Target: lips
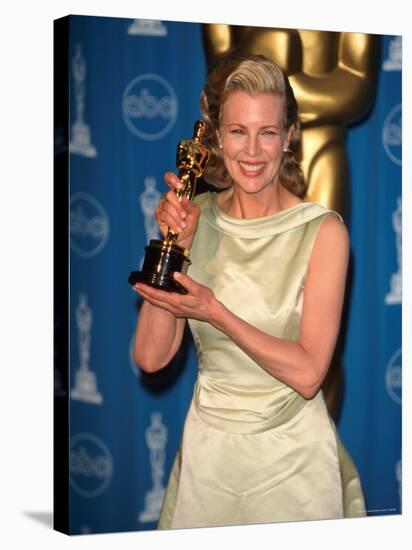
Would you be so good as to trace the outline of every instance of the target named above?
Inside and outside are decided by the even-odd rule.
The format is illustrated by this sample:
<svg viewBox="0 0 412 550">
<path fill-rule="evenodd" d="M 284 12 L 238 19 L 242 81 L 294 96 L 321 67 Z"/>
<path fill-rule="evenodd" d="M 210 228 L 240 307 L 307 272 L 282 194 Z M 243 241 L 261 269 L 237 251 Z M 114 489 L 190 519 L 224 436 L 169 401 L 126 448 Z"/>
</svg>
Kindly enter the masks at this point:
<svg viewBox="0 0 412 550">
<path fill-rule="evenodd" d="M 265 167 L 265 163 L 259 162 L 249 162 L 239 161 L 239 165 L 242 172 L 245 176 L 251 177 L 255 177 L 259 175 L 264 171 Z"/>
</svg>

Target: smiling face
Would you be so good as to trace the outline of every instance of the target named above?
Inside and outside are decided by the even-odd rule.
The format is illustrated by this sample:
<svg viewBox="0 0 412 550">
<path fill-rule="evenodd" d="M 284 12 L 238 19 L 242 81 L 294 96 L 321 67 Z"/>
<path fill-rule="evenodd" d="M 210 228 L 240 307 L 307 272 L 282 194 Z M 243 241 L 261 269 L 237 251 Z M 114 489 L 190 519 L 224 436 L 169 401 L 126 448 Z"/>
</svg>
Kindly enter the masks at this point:
<svg viewBox="0 0 412 550">
<path fill-rule="evenodd" d="M 222 146 L 223 158 L 227 170 L 240 190 L 246 193 L 258 193 L 270 187 L 278 185 L 278 177 L 283 149 L 288 145 L 286 133 L 283 127 L 284 108 L 282 98 L 269 93 L 261 93 L 254 97 L 242 91 L 233 91 L 222 107 L 222 112 L 219 135 Z"/>
</svg>

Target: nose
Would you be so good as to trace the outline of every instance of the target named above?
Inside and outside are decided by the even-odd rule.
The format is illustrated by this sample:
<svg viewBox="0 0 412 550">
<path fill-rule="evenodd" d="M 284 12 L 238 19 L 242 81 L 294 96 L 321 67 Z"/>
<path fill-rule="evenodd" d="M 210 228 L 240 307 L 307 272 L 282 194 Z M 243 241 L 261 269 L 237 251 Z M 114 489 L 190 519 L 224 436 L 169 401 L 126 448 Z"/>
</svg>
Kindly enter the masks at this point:
<svg viewBox="0 0 412 550">
<path fill-rule="evenodd" d="M 260 151 L 260 145 L 258 137 L 258 135 L 255 135 L 249 134 L 247 140 L 246 146 L 246 150 L 249 156 L 253 157 L 258 155 Z"/>
</svg>

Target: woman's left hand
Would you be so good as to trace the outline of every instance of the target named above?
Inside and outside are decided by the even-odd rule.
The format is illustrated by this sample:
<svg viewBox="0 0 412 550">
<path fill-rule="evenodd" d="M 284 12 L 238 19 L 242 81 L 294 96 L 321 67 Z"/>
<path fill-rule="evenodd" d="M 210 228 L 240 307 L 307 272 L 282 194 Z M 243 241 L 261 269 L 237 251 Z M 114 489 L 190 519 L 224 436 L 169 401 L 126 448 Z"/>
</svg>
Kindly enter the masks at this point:
<svg viewBox="0 0 412 550">
<path fill-rule="evenodd" d="M 142 283 L 138 283 L 133 287 L 141 296 L 151 304 L 166 310 L 179 318 L 185 318 L 196 319 L 202 321 L 211 322 L 213 315 L 214 307 L 217 301 L 212 290 L 207 287 L 197 283 L 187 275 L 175 271 L 174 277 L 180 284 L 188 290 L 188 294 L 180 294 L 176 292 L 170 292 L 158 289 Z"/>
</svg>

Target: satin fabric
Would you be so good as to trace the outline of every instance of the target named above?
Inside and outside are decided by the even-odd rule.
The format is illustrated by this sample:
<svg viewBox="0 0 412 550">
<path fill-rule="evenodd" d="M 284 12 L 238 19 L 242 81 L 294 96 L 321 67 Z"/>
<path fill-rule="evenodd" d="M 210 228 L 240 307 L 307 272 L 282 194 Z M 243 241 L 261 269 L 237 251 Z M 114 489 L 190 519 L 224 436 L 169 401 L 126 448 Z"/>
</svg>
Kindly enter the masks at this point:
<svg viewBox="0 0 412 550">
<path fill-rule="evenodd" d="M 269 374 L 236 345 L 229 337 L 205 322 L 189 320 L 197 351 L 199 371 L 181 442 L 170 477 L 158 525 L 159 529 L 249 524 L 270 522 L 364 516 L 366 511 L 356 468 L 338 436 L 334 424 L 328 414 L 321 391 L 312 399 L 306 400 L 291 388 Z M 303 301 L 303 294 L 310 256 L 319 226 L 328 215 L 341 216 L 317 204 L 304 202 L 267 217 L 251 219 L 240 219 L 225 214 L 218 208 L 215 193 L 205 193 L 195 198 L 202 211 L 191 252 L 190 277 L 213 290 L 216 297 L 236 315 L 268 334 L 292 341 L 298 340 Z"/>
</svg>

